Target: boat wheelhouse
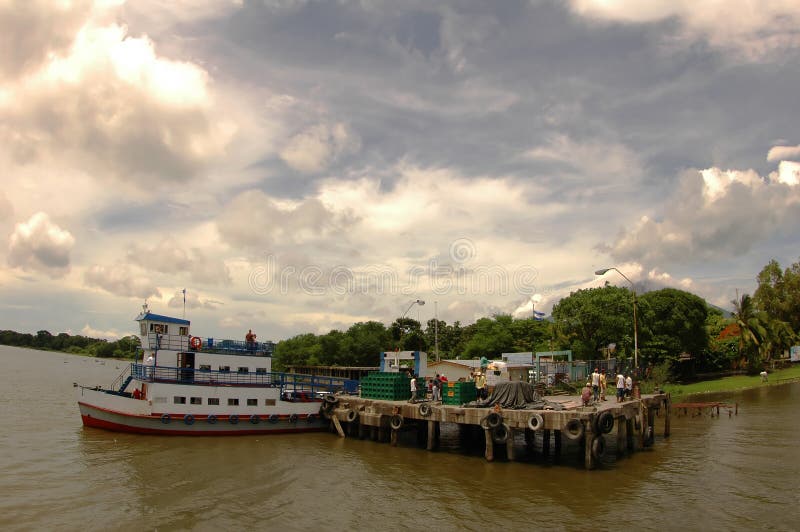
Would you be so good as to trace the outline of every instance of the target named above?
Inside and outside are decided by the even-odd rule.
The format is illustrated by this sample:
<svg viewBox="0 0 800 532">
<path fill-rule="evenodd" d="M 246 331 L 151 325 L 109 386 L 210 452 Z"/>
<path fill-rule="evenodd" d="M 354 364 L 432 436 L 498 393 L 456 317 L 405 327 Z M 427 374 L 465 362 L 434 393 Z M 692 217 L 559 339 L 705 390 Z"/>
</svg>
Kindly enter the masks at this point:
<svg viewBox="0 0 800 532">
<path fill-rule="evenodd" d="M 329 425 L 321 414 L 323 400 L 333 401 L 336 392 L 355 392 L 359 382 L 340 378 L 273 372 L 271 366 L 274 344 L 268 342 L 221 340 L 191 336 L 189 320 L 151 313 L 146 305 L 138 316 L 141 357 L 127 368 L 109 388 L 79 386 L 79 406 L 84 426 L 118 431 L 150 434 L 201 435 L 256 434 L 321 430 Z"/>
</svg>

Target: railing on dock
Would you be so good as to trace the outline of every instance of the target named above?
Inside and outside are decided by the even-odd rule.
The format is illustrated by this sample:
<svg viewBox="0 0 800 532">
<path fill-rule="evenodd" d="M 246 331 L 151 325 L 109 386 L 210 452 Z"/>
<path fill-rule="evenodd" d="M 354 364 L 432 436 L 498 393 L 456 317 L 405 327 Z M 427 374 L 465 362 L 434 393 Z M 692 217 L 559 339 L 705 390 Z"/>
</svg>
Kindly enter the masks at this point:
<svg viewBox="0 0 800 532">
<path fill-rule="evenodd" d="M 358 381 L 334 377 L 275 372 L 243 372 L 208 370 L 201 370 L 190 368 L 167 367 L 146 365 L 138 363 L 131 363 L 130 373 L 133 377 L 146 382 L 157 382 L 217 386 L 240 386 L 279 387 L 282 392 L 292 392 L 331 393 L 342 391 L 349 393 L 356 393 L 358 388 Z"/>
</svg>

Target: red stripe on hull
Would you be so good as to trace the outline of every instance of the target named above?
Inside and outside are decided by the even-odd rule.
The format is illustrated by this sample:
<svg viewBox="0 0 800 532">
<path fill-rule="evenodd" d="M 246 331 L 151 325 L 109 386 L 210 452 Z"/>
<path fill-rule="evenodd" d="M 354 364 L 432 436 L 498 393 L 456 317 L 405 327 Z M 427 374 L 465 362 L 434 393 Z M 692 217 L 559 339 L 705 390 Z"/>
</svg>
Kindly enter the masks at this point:
<svg viewBox="0 0 800 532">
<path fill-rule="evenodd" d="M 168 429 L 170 428 L 151 428 L 130 426 L 107 421 L 86 415 L 82 417 L 84 426 L 119 432 L 142 434 L 149 434 L 185 436 L 215 436 L 280 434 L 295 433 L 318 432 L 324 430 L 324 427 L 317 426 L 309 427 L 302 427 L 286 429 L 257 429 L 221 430 L 209 431 L 199 428 L 192 430 Z M 155 421 L 160 423 L 160 419 Z"/>
</svg>

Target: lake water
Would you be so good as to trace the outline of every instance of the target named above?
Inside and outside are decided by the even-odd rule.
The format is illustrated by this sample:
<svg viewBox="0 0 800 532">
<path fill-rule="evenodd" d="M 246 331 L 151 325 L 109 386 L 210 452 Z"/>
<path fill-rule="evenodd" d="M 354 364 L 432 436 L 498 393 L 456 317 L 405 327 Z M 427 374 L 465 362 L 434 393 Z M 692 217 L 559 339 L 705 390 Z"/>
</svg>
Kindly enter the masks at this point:
<svg viewBox="0 0 800 532">
<path fill-rule="evenodd" d="M 672 417 L 672 436 L 665 440 L 659 419 L 655 447 L 616 460 L 607 458 L 598 470 L 584 471 L 573 447 L 565 446 L 563 459 L 556 463 L 552 458 L 486 462 L 478 452 L 459 451 L 453 428 L 444 428 L 442 451 L 430 452 L 416 448 L 408 438 L 397 447 L 329 434 L 189 438 L 127 435 L 82 427 L 72 383 L 109 386 L 128 363 L 0 346 L 0 420 L 4 429 L 0 434 L 0 530 L 482 530 L 547 528 L 557 530 L 800 530 L 800 384 L 765 386 L 753 391 L 702 399 L 739 402 L 739 416 Z"/>
</svg>

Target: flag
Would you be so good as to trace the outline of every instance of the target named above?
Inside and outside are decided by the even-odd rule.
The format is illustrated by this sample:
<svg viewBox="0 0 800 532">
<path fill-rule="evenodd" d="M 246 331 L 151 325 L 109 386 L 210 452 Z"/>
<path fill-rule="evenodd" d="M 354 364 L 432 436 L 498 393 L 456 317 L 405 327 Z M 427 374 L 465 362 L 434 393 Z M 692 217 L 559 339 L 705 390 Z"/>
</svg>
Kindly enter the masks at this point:
<svg viewBox="0 0 800 532">
<path fill-rule="evenodd" d="M 183 295 L 183 301 L 185 307 L 186 299 L 186 291 L 185 287 L 182 291 Z"/>
</svg>

